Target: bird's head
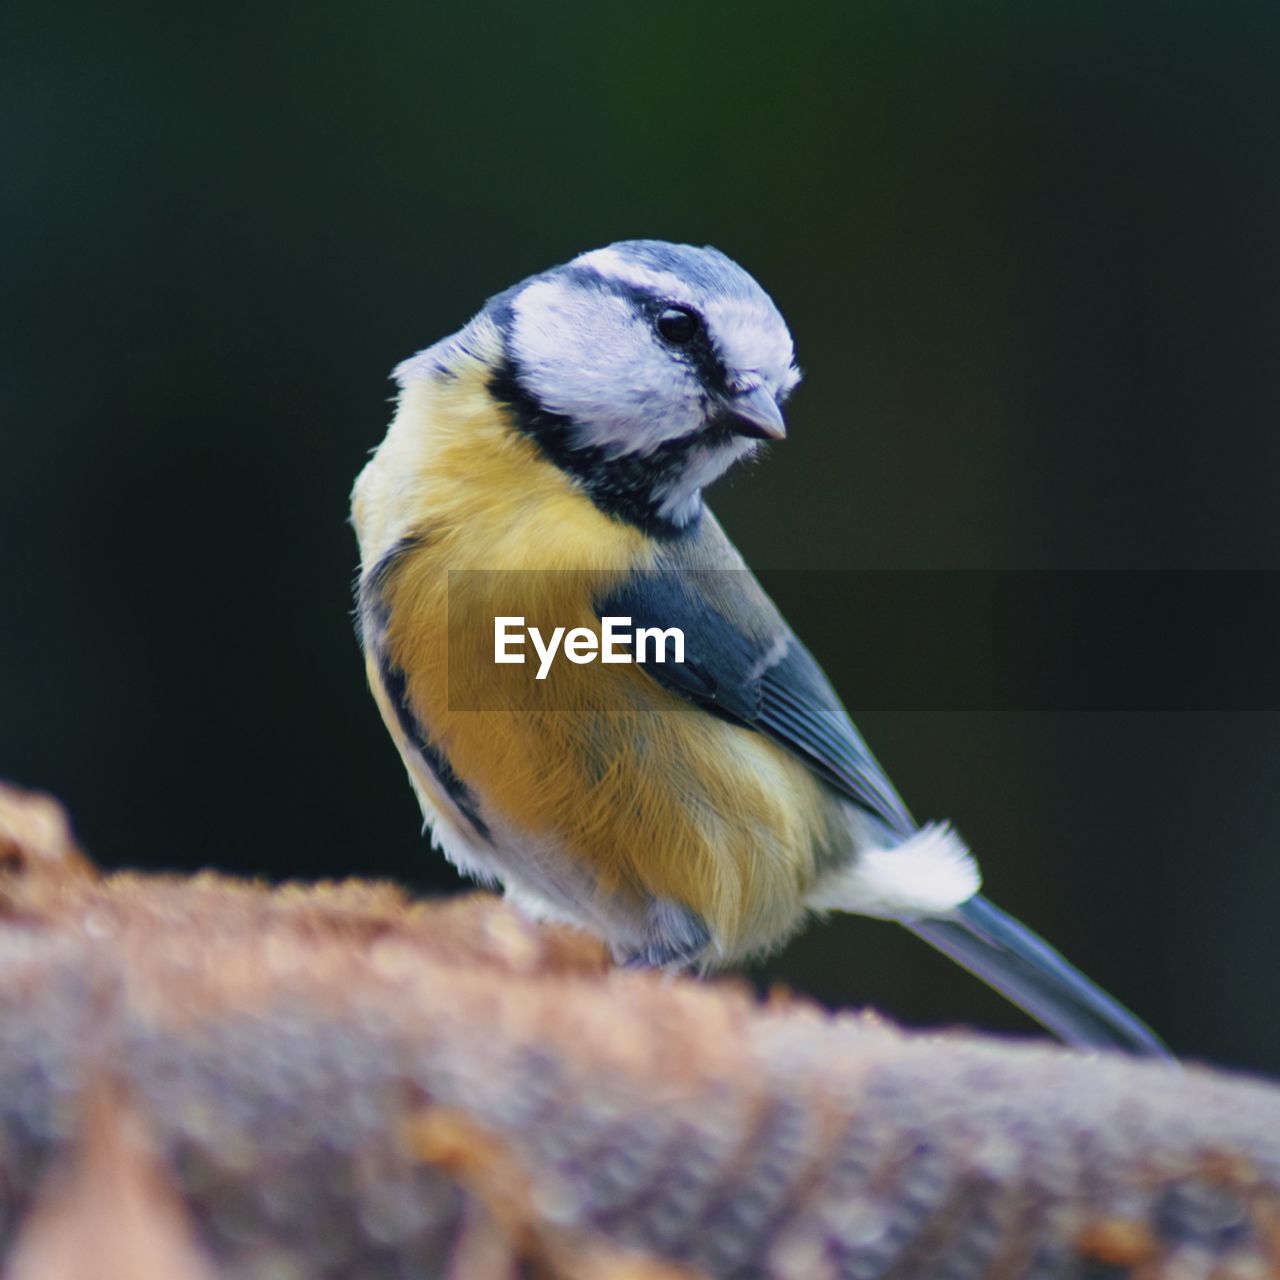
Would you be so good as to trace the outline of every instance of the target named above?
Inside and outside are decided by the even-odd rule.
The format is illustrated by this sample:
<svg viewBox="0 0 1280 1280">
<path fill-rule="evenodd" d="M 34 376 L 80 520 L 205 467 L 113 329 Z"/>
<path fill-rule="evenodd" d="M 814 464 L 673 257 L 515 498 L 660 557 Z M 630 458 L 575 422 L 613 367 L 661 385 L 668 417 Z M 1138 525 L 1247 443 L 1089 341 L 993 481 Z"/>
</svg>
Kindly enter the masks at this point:
<svg viewBox="0 0 1280 1280">
<path fill-rule="evenodd" d="M 553 461 L 576 478 L 600 506 L 653 532 L 674 534 L 694 523 L 701 511 L 701 491 L 737 461 L 786 433 L 780 407 L 800 380 L 788 327 L 771 299 L 748 273 L 716 249 L 639 240 L 616 243 L 529 279 L 491 300 L 484 313 L 503 335 L 503 366 L 495 375 L 491 388 Z"/>
</svg>

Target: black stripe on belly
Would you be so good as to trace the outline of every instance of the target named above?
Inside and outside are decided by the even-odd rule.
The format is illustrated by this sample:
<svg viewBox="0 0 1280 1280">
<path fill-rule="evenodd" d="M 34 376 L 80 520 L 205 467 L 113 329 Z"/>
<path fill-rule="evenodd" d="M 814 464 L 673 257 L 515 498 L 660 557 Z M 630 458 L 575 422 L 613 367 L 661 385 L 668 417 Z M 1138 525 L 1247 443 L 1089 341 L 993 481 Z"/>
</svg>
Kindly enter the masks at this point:
<svg viewBox="0 0 1280 1280">
<path fill-rule="evenodd" d="M 408 697 L 406 676 L 401 669 L 392 664 L 380 646 L 375 646 L 374 655 L 379 677 L 395 710 L 401 730 L 417 750 L 440 786 L 477 833 L 486 840 L 490 839 L 490 830 L 478 813 L 478 803 L 473 792 L 457 774 L 444 752 L 429 739 L 411 708 Z"/>
<path fill-rule="evenodd" d="M 384 595 L 384 588 L 392 572 L 407 553 L 428 540 L 426 535 L 416 534 L 403 537 L 391 546 L 368 571 L 358 578 L 355 587 L 357 632 L 363 645 L 371 649 L 377 644 L 389 621 L 389 607 Z"/>
<path fill-rule="evenodd" d="M 401 731 L 418 752 L 440 787 L 478 835 L 485 840 L 490 840 L 490 830 L 479 814 L 478 802 L 473 792 L 457 774 L 447 756 L 430 738 L 414 713 L 409 700 L 406 674 L 391 661 L 383 643 L 390 611 L 384 592 L 389 577 L 403 556 L 426 540 L 425 535 L 411 535 L 397 541 L 360 580 L 357 591 L 359 628 L 364 645 L 373 659 L 377 674 L 394 709 Z"/>
</svg>

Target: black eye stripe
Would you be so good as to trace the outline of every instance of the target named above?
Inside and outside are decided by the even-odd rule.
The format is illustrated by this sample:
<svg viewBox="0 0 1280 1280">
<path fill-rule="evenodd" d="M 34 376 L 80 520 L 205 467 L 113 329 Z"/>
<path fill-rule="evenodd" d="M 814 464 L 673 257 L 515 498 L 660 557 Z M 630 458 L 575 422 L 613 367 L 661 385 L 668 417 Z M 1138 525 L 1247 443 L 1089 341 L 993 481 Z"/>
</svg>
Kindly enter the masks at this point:
<svg viewBox="0 0 1280 1280">
<path fill-rule="evenodd" d="M 692 369 L 707 392 L 712 396 L 724 393 L 727 374 L 715 347 L 711 332 L 703 316 L 692 308 L 660 299 L 652 299 L 646 309 L 658 338 L 682 361 Z M 674 315 L 693 319 L 693 328 L 685 334 L 683 326 L 678 337 L 672 338 L 663 332 L 664 317 Z"/>
</svg>

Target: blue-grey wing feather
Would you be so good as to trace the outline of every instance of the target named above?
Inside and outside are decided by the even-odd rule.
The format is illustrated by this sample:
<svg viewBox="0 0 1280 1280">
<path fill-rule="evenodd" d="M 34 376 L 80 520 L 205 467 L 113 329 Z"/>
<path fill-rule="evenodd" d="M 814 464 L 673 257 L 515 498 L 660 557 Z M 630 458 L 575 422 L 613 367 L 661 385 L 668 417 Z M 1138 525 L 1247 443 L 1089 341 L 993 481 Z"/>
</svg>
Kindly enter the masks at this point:
<svg viewBox="0 0 1280 1280">
<path fill-rule="evenodd" d="M 684 662 L 646 660 L 642 666 L 657 683 L 708 711 L 762 733 L 793 753 L 834 788 L 902 837 L 911 834 L 916 827 L 900 798 L 868 749 L 815 658 L 806 650 L 708 511 L 696 532 L 667 548 L 653 568 L 635 572 L 596 604 L 598 615 L 630 617 L 635 627 L 680 628 L 684 634 Z"/>
</svg>

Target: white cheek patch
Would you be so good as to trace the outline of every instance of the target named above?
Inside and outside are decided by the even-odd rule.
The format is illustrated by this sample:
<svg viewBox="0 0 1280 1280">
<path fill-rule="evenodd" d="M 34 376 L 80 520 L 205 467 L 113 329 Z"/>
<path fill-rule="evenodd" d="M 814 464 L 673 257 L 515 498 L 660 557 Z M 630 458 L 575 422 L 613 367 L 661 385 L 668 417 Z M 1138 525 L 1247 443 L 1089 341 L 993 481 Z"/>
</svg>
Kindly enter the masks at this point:
<svg viewBox="0 0 1280 1280">
<path fill-rule="evenodd" d="M 704 398 L 695 374 L 658 346 L 648 326 L 623 298 L 603 290 L 577 288 L 552 278 L 533 283 L 514 299 L 511 343 L 522 383 L 547 411 L 570 418 L 578 427 L 580 443 L 602 448 L 611 456 L 650 453 L 666 440 L 694 433 L 704 422 Z"/>
</svg>

